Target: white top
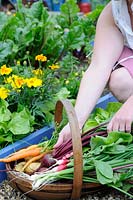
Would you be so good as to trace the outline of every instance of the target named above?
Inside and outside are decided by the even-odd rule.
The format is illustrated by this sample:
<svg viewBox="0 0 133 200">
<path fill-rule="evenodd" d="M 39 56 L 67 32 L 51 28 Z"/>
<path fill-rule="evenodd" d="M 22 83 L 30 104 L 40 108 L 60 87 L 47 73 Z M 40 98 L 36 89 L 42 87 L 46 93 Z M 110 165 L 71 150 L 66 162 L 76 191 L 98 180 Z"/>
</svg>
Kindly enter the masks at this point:
<svg viewBox="0 0 133 200">
<path fill-rule="evenodd" d="M 122 33 L 124 37 L 125 43 L 125 45 L 132 49 L 133 49 L 133 33 L 131 25 L 130 16 L 128 12 L 128 8 L 127 5 L 126 0 L 112 0 L 112 10 L 115 22 L 118 27 Z M 133 11 L 133 2 L 131 6 L 131 7 Z"/>
</svg>

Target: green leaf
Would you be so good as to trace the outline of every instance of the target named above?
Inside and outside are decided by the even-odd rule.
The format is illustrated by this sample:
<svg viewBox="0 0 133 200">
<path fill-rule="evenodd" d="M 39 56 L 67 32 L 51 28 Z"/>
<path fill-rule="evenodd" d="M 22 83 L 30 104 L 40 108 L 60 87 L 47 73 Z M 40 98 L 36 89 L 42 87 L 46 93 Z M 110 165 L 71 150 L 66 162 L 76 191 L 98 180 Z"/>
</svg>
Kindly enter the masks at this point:
<svg viewBox="0 0 133 200">
<path fill-rule="evenodd" d="M 120 108 L 122 105 L 122 103 L 118 102 L 109 102 L 107 105 L 106 110 L 110 115 L 111 117 L 112 115 L 112 114 L 116 113 Z"/>
<path fill-rule="evenodd" d="M 96 120 L 90 119 L 88 120 L 87 120 L 83 128 L 83 132 L 86 132 L 92 128 L 96 127 L 98 124 Z"/>
<path fill-rule="evenodd" d="M 11 117 L 11 113 L 7 107 L 8 107 L 8 103 L 4 100 L 0 100 L 0 122 L 3 122 L 1 123 L 9 121 Z"/>
<path fill-rule="evenodd" d="M 41 20 L 41 15 L 42 17 L 43 10 L 45 10 L 45 18 L 47 16 L 48 18 L 48 12 L 47 14 L 46 10 L 43 5 L 41 0 L 37 2 L 36 2 L 33 4 L 32 5 L 30 9 L 29 8 L 30 16 L 31 14 L 33 18 L 38 18 L 36 19 Z"/>
<path fill-rule="evenodd" d="M 98 146 L 100 151 L 100 149 L 102 150 L 106 148 L 106 147 L 110 147 L 110 145 L 113 146 L 111 145 L 118 144 L 131 143 L 133 141 L 133 137 L 130 133 L 120 132 L 110 132 L 107 137 L 97 136 L 91 138 L 90 145 L 92 150 L 95 150 Z M 119 148 L 120 151 L 120 146 L 116 146 L 112 148 Z M 122 145 L 121 148 L 123 148 Z"/>
<path fill-rule="evenodd" d="M 133 136 L 129 133 L 122 132 L 116 131 L 118 132 L 114 131 L 112 133 L 111 131 L 108 135 L 107 139 L 107 143 L 109 144 L 114 142 L 118 144 L 123 143 L 131 143 L 133 140 Z"/>
<path fill-rule="evenodd" d="M 61 89 L 56 95 L 56 97 L 59 101 L 59 99 L 63 99 L 68 98 L 68 97 L 70 93 L 67 89 L 68 88 L 65 87 L 61 88 Z"/>
<path fill-rule="evenodd" d="M 0 30 L 1 32 L 6 23 L 8 19 L 8 17 L 4 12 L 0 12 L 0 19 L 1 21 L 0 26 Z"/>
<path fill-rule="evenodd" d="M 2 136 L 0 136 L 0 143 L 4 143 L 5 142 L 5 138 Z"/>
<path fill-rule="evenodd" d="M 9 134 L 6 138 L 5 136 L 5 141 L 11 143 L 13 141 L 12 134 Z"/>
<path fill-rule="evenodd" d="M 7 56 L 11 55 L 13 46 L 13 41 L 9 40 L 4 41 L 0 42 L 0 62 L 5 62 Z"/>
<path fill-rule="evenodd" d="M 79 12 L 79 8 L 77 4 L 77 1 L 75 0 L 66 0 L 66 2 L 65 3 L 61 5 L 60 12 L 61 10 L 61 16 L 62 14 L 65 18 L 65 21 L 69 23 L 67 24 L 71 24 L 73 22 L 74 18 L 77 14 Z"/>
<path fill-rule="evenodd" d="M 12 114 L 12 118 L 8 125 L 8 128 L 14 135 L 25 134 L 32 132 L 33 130 L 32 123 L 33 125 L 33 118 L 24 108 L 24 110 L 18 113 L 17 112 Z"/>
<path fill-rule="evenodd" d="M 94 162 L 96 169 L 97 178 L 100 183 L 103 184 L 111 183 L 113 178 L 113 170 L 111 166 L 107 163 L 102 161 L 99 161 L 95 160 Z"/>
<path fill-rule="evenodd" d="M 107 143 L 106 144 L 107 140 L 106 137 L 98 136 L 94 137 L 92 137 L 90 141 L 91 150 L 93 150 L 97 148 L 97 147 L 101 148 L 102 145 L 106 145 Z"/>
<path fill-rule="evenodd" d="M 111 146 L 106 146 L 104 150 L 104 152 L 108 153 L 109 154 L 120 154 L 125 152 L 127 148 L 126 146 L 122 145 L 115 144 Z"/>
</svg>

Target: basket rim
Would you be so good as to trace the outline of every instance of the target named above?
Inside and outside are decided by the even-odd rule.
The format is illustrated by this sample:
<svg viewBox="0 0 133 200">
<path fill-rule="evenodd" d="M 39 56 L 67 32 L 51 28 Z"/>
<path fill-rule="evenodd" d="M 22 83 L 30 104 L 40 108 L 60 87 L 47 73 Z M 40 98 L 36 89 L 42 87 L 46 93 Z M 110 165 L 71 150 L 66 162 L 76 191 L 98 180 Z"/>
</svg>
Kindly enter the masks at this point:
<svg viewBox="0 0 133 200">
<path fill-rule="evenodd" d="M 16 175 L 12 172 L 14 171 L 11 166 L 12 163 L 6 163 L 7 174 L 9 177 L 9 173 L 12 177 L 13 175 L 13 180 L 10 180 L 10 181 L 18 183 L 20 181 L 27 182 L 25 183 L 31 184 L 28 186 L 32 186 L 32 180 L 25 179 L 24 177 L 18 177 L 20 176 L 16 177 Z M 46 189 L 48 189 L 49 185 L 51 187 L 56 187 L 54 186 L 59 187 L 65 187 L 66 189 L 71 187 L 72 189 L 73 183 L 64 183 L 54 182 L 56 183 L 51 183 L 46 185 L 45 188 Z M 85 188 L 89 187 L 90 189 L 91 185 L 94 189 L 95 188 L 103 186 L 99 183 L 84 183 L 83 181 L 82 188 L 86 187 Z M 43 185 L 42 188 L 43 190 Z"/>
</svg>

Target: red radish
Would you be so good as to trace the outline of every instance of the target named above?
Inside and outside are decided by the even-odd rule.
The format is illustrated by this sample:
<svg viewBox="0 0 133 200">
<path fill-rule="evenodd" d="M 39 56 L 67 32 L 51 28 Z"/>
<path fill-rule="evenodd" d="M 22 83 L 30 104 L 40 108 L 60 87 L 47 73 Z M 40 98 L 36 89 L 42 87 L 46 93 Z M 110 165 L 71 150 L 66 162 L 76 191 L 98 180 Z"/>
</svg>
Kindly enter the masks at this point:
<svg viewBox="0 0 133 200">
<path fill-rule="evenodd" d="M 64 159 L 60 160 L 57 160 L 56 164 L 58 165 L 62 165 L 66 164 L 70 162 L 68 159 Z"/>
<path fill-rule="evenodd" d="M 63 170 L 67 168 L 67 165 L 66 164 L 62 164 L 62 165 L 57 166 L 50 170 L 50 172 L 58 172 Z"/>
</svg>

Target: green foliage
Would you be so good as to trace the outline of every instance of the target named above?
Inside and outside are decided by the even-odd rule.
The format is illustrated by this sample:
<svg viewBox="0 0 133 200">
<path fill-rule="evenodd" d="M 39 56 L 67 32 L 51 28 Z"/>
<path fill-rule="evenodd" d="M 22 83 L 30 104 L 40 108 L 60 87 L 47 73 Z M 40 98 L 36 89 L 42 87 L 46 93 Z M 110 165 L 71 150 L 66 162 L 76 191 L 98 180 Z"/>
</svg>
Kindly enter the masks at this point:
<svg viewBox="0 0 133 200">
<path fill-rule="evenodd" d="M 59 14 L 50 15 L 43 5 L 41 0 L 35 3 L 29 8 L 23 7 L 21 0 L 19 0 L 17 5 L 17 9 L 15 14 L 7 16 L 5 13 L 0 13 L 1 17 L 0 34 L 1 47 L 0 45 L 1 58 L 0 63 L 3 64 L 14 63 L 14 59 L 16 60 L 21 59 L 22 61 L 26 59 L 25 56 L 28 50 L 30 54 L 31 63 L 35 64 L 33 59 L 38 53 L 43 53 L 49 58 L 51 62 L 56 62 L 61 60 L 63 56 L 69 52 L 73 53 L 73 50 L 80 49 L 84 46 L 88 45 L 89 41 L 94 37 L 95 31 L 95 24 L 98 17 L 102 9 L 100 7 L 87 16 L 80 16 L 78 7 L 76 1 L 72 0 L 67 0 L 61 7 L 61 13 Z"/>
<path fill-rule="evenodd" d="M 23 137 L 27 134 L 33 131 L 34 130 L 33 126 L 35 122 L 34 119 L 34 118 L 30 113 L 28 109 L 24 108 L 20 111 L 13 112 L 11 113 L 8 107 L 9 106 L 7 102 L 8 101 L 2 100 L 0 102 L 0 118 L 0 148 L 1 148 L 10 143 L 11 143 L 16 140 L 21 138 L 23 135 Z"/>
</svg>

